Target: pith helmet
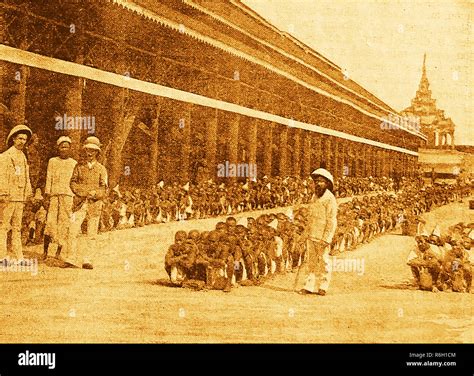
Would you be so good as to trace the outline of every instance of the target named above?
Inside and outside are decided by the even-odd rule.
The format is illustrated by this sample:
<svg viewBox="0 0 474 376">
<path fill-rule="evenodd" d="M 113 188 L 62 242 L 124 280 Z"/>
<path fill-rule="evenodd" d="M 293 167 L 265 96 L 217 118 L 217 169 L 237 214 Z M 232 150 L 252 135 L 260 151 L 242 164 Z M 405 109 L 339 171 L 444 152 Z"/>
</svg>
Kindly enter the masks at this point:
<svg viewBox="0 0 474 376">
<path fill-rule="evenodd" d="M 98 138 L 94 136 L 90 136 L 85 140 L 83 148 L 86 148 L 100 151 L 101 149 L 101 144 Z"/>
<path fill-rule="evenodd" d="M 9 143 L 13 137 L 14 136 L 19 133 L 23 133 L 27 134 L 28 140 L 29 141 L 32 135 L 32 132 L 30 128 L 25 125 L 21 124 L 22 125 L 18 125 L 11 129 L 6 139 L 6 144 L 8 147 Z"/>
<path fill-rule="evenodd" d="M 332 185 L 334 184 L 334 180 L 332 174 L 328 171 L 327 170 L 322 168 L 318 168 L 311 173 L 311 175 L 313 178 L 317 176 L 321 176 L 327 179 Z"/>
</svg>

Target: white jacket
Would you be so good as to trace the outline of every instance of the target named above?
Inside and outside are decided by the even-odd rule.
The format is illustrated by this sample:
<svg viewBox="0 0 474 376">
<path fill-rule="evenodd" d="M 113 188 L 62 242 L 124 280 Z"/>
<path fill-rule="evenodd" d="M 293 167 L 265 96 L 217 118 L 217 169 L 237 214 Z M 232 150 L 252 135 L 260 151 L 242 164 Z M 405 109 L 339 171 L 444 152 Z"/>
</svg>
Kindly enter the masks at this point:
<svg viewBox="0 0 474 376">
<path fill-rule="evenodd" d="M 0 196 L 3 196 L 7 201 L 24 202 L 32 195 L 32 190 L 29 173 L 29 167 L 24 153 L 13 146 L 7 150 L 0 154 Z"/>
<path fill-rule="evenodd" d="M 70 183 L 73 172 L 75 167 L 77 163 L 74 159 L 70 158 L 66 159 L 62 159 L 59 157 L 54 157 L 49 160 L 47 169 L 47 173 L 45 189 L 45 193 L 53 196 L 58 195 L 66 195 L 72 197 L 75 196 L 70 187 Z"/>
<path fill-rule="evenodd" d="M 320 198 L 313 197 L 313 198 L 308 206 L 309 214 L 309 224 L 308 222 L 309 230 L 308 235 L 309 239 L 317 241 L 321 240 L 329 244 L 331 243 L 337 227 L 337 203 L 333 194 L 327 189 L 325 192 Z"/>
</svg>

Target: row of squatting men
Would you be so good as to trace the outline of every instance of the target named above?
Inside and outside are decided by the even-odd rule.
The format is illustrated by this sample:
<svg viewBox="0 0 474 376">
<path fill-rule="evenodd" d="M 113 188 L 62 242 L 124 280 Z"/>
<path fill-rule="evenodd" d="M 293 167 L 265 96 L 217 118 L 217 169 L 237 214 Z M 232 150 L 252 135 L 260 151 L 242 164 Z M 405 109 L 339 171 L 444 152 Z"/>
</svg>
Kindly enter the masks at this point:
<svg viewBox="0 0 474 376">
<path fill-rule="evenodd" d="M 411 268 L 415 283 L 419 289 L 436 292 L 440 291 L 467 292 L 471 292 L 472 280 L 472 271 L 474 263 L 474 254 L 470 247 L 474 248 L 474 223 L 467 226 L 457 225 L 448 235 L 442 236 L 437 225 L 430 235 L 424 230 L 415 237 L 417 244 L 414 250 L 411 251 L 407 259 L 407 263 Z"/>
<path fill-rule="evenodd" d="M 251 217 L 237 221 L 234 217 L 228 217 L 225 222 L 219 222 L 211 232 L 192 230 L 187 234 L 183 231 L 178 231 L 175 235 L 175 243 L 170 246 L 165 258 L 165 268 L 173 284 L 180 285 L 193 284 L 210 289 L 221 289 L 226 292 L 230 291 L 234 284 L 247 285 L 259 284 L 272 275 L 296 270 L 305 260 L 308 273 L 304 287 L 299 293 L 325 295 L 330 283 L 330 271 L 328 267 L 330 246 L 337 224 L 336 220 L 337 206 L 335 198 L 331 191 L 333 178 L 327 170 L 317 169 L 312 173 L 315 193 L 308 207 L 298 207 L 285 213 L 271 214 L 264 214 L 255 219 Z"/>
</svg>

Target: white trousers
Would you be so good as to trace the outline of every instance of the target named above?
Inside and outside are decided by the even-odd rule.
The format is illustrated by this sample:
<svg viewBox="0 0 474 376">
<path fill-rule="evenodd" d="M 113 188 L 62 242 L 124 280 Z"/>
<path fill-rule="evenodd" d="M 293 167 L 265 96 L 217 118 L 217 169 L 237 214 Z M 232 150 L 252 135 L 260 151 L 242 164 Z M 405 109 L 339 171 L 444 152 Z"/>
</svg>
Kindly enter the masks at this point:
<svg viewBox="0 0 474 376">
<path fill-rule="evenodd" d="M 21 240 L 21 231 L 24 203 L 20 202 L 10 201 L 11 202 L 0 203 L 0 260 L 8 257 L 7 248 L 7 235 L 10 230 L 12 230 L 12 248 L 18 261 L 23 259 L 23 252 Z"/>
<path fill-rule="evenodd" d="M 92 258 L 97 245 L 95 241 L 98 233 L 102 205 L 102 201 L 97 201 L 95 202 L 85 202 L 78 211 L 72 213 L 71 218 L 69 240 L 68 245 L 63 257 L 65 261 L 77 266 L 80 266 L 85 263 L 92 263 Z M 78 237 L 81 231 L 82 224 L 87 217 L 87 239 L 81 247 L 78 247 Z"/>
<path fill-rule="evenodd" d="M 329 256 L 330 250 L 330 245 L 324 248 L 316 246 L 316 242 L 308 239 L 306 243 L 307 249 L 307 275 L 304 287 L 305 290 L 312 292 L 316 292 L 320 289 L 326 291 L 328 290 L 331 278 L 331 268 Z"/>
</svg>

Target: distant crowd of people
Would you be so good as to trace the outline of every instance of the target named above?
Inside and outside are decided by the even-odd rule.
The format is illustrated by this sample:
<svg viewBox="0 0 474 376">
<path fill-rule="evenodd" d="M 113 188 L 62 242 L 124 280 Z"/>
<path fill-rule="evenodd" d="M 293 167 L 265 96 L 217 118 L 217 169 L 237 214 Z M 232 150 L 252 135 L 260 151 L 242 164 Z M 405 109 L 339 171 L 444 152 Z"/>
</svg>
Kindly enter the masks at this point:
<svg viewBox="0 0 474 376">
<path fill-rule="evenodd" d="M 350 197 L 358 195 L 363 195 L 375 191 L 393 191 L 397 188 L 398 178 L 396 182 L 393 178 L 383 177 L 378 178 L 368 177 L 362 177 L 358 178 L 354 177 L 344 176 L 341 178 L 335 180 L 334 189 L 334 193 L 336 197 Z"/>
<path fill-rule="evenodd" d="M 264 209 L 270 209 L 306 203 L 314 192 L 309 183 L 311 178 L 305 179 L 298 177 L 277 177 L 269 178 L 265 176 L 256 181 L 222 183 L 218 184 L 212 180 L 199 184 L 188 184 L 181 186 L 176 183 L 168 184 L 161 182 L 147 191 L 139 188 L 127 190 L 122 194 L 119 187 L 112 191 L 108 201 L 105 205 L 101 225 L 104 230 L 119 228 L 142 226 L 146 224 L 168 222 L 178 220 L 207 218 L 225 215 L 234 215 L 243 212 Z M 350 181 L 352 187 L 360 179 L 361 191 L 368 193 L 380 191 L 387 191 L 391 186 L 387 183 L 392 179 L 358 178 L 344 178 L 340 181 Z"/>
<path fill-rule="evenodd" d="M 99 226 L 99 231 L 139 227 L 146 225 L 182 220 L 215 217 L 223 215 L 233 215 L 247 211 L 281 207 L 307 203 L 313 192 L 310 183 L 310 179 L 303 179 L 299 177 L 281 177 L 269 178 L 265 176 L 258 181 L 236 182 L 218 184 L 211 179 L 201 184 L 195 184 L 189 183 L 183 186 L 176 183 L 166 184 L 162 182 L 148 189 L 136 188 L 123 189 L 118 186 L 110 190 L 102 208 Z M 42 189 L 37 189 L 33 200 L 26 205 L 23 229 L 23 243 L 29 243 L 38 244 L 43 242 L 43 234 L 46 222 L 46 209 L 48 202 L 44 199 Z M 335 180 L 335 189 L 340 189 L 341 194 L 336 193 L 336 197 L 346 197 L 349 191 L 351 195 L 390 191 L 393 186 L 393 179 L 385 178 L 365 178 L 343 177 Z"/>
<path fill-rule="evenodd" d="M 332 246 L 335 253 L 354 249 L 359 244 L 368 242 L 377 235 L 393 229 L 400 225 L 404 234 L 413 236 L 422 224 L 421 214 L 434 208 L 454 202 L 468 196 L 469 192 L 454 185 L 447 185 L 423 186 L 419 180 L 408 180 L 404 179 L 399 192 L 395 193 L 382 193 L 371 196 L 356 197 L 349 202 L 340 204 L 338 212 L 338 226 Z"/>
<path fill-rule="evenodd" d="M 223 183 L 219 184 L 211 180 L 204 183 L 180 185 L 176 183 L 166 184 L 162 182 L 148 189 L 136 188 L 123 189 L 118 186 L 110 190 L 103 204 L 99 225 L 100 232 L 182 220 L 207 218 L 225 215 L 234 215 L 248 211 L 306 204 L 313 193 L 309 180 L 298 177 L 274 178 L 264 177 L 257 181 Z M 42 244 L 48 203 L 43 197 L 43 191 L 37 189 L 33 200 L 26 205 L 23 223 L 23 243 Z M 394 184 L 393 179 L 384 177 L 380 178 L 365 178 L 343 177 L 335 180 L 334 188 L 336 197 L 348 197 L 373 193 L 392 192 Z M 454 185 L 439 185 L 438 191 L 447 193 L 428 200 L 436 200 L 446 203 L 449 194 L 451 201 L 456 197 L 465 197 L 469 192 Z M 367 205 L 369 198 L 365 196 L 363 205 Z M 421 184 L 418 179 L 411 182 Z M 406 185 L 406 178 L 402 184 Z"/>
</svg>

